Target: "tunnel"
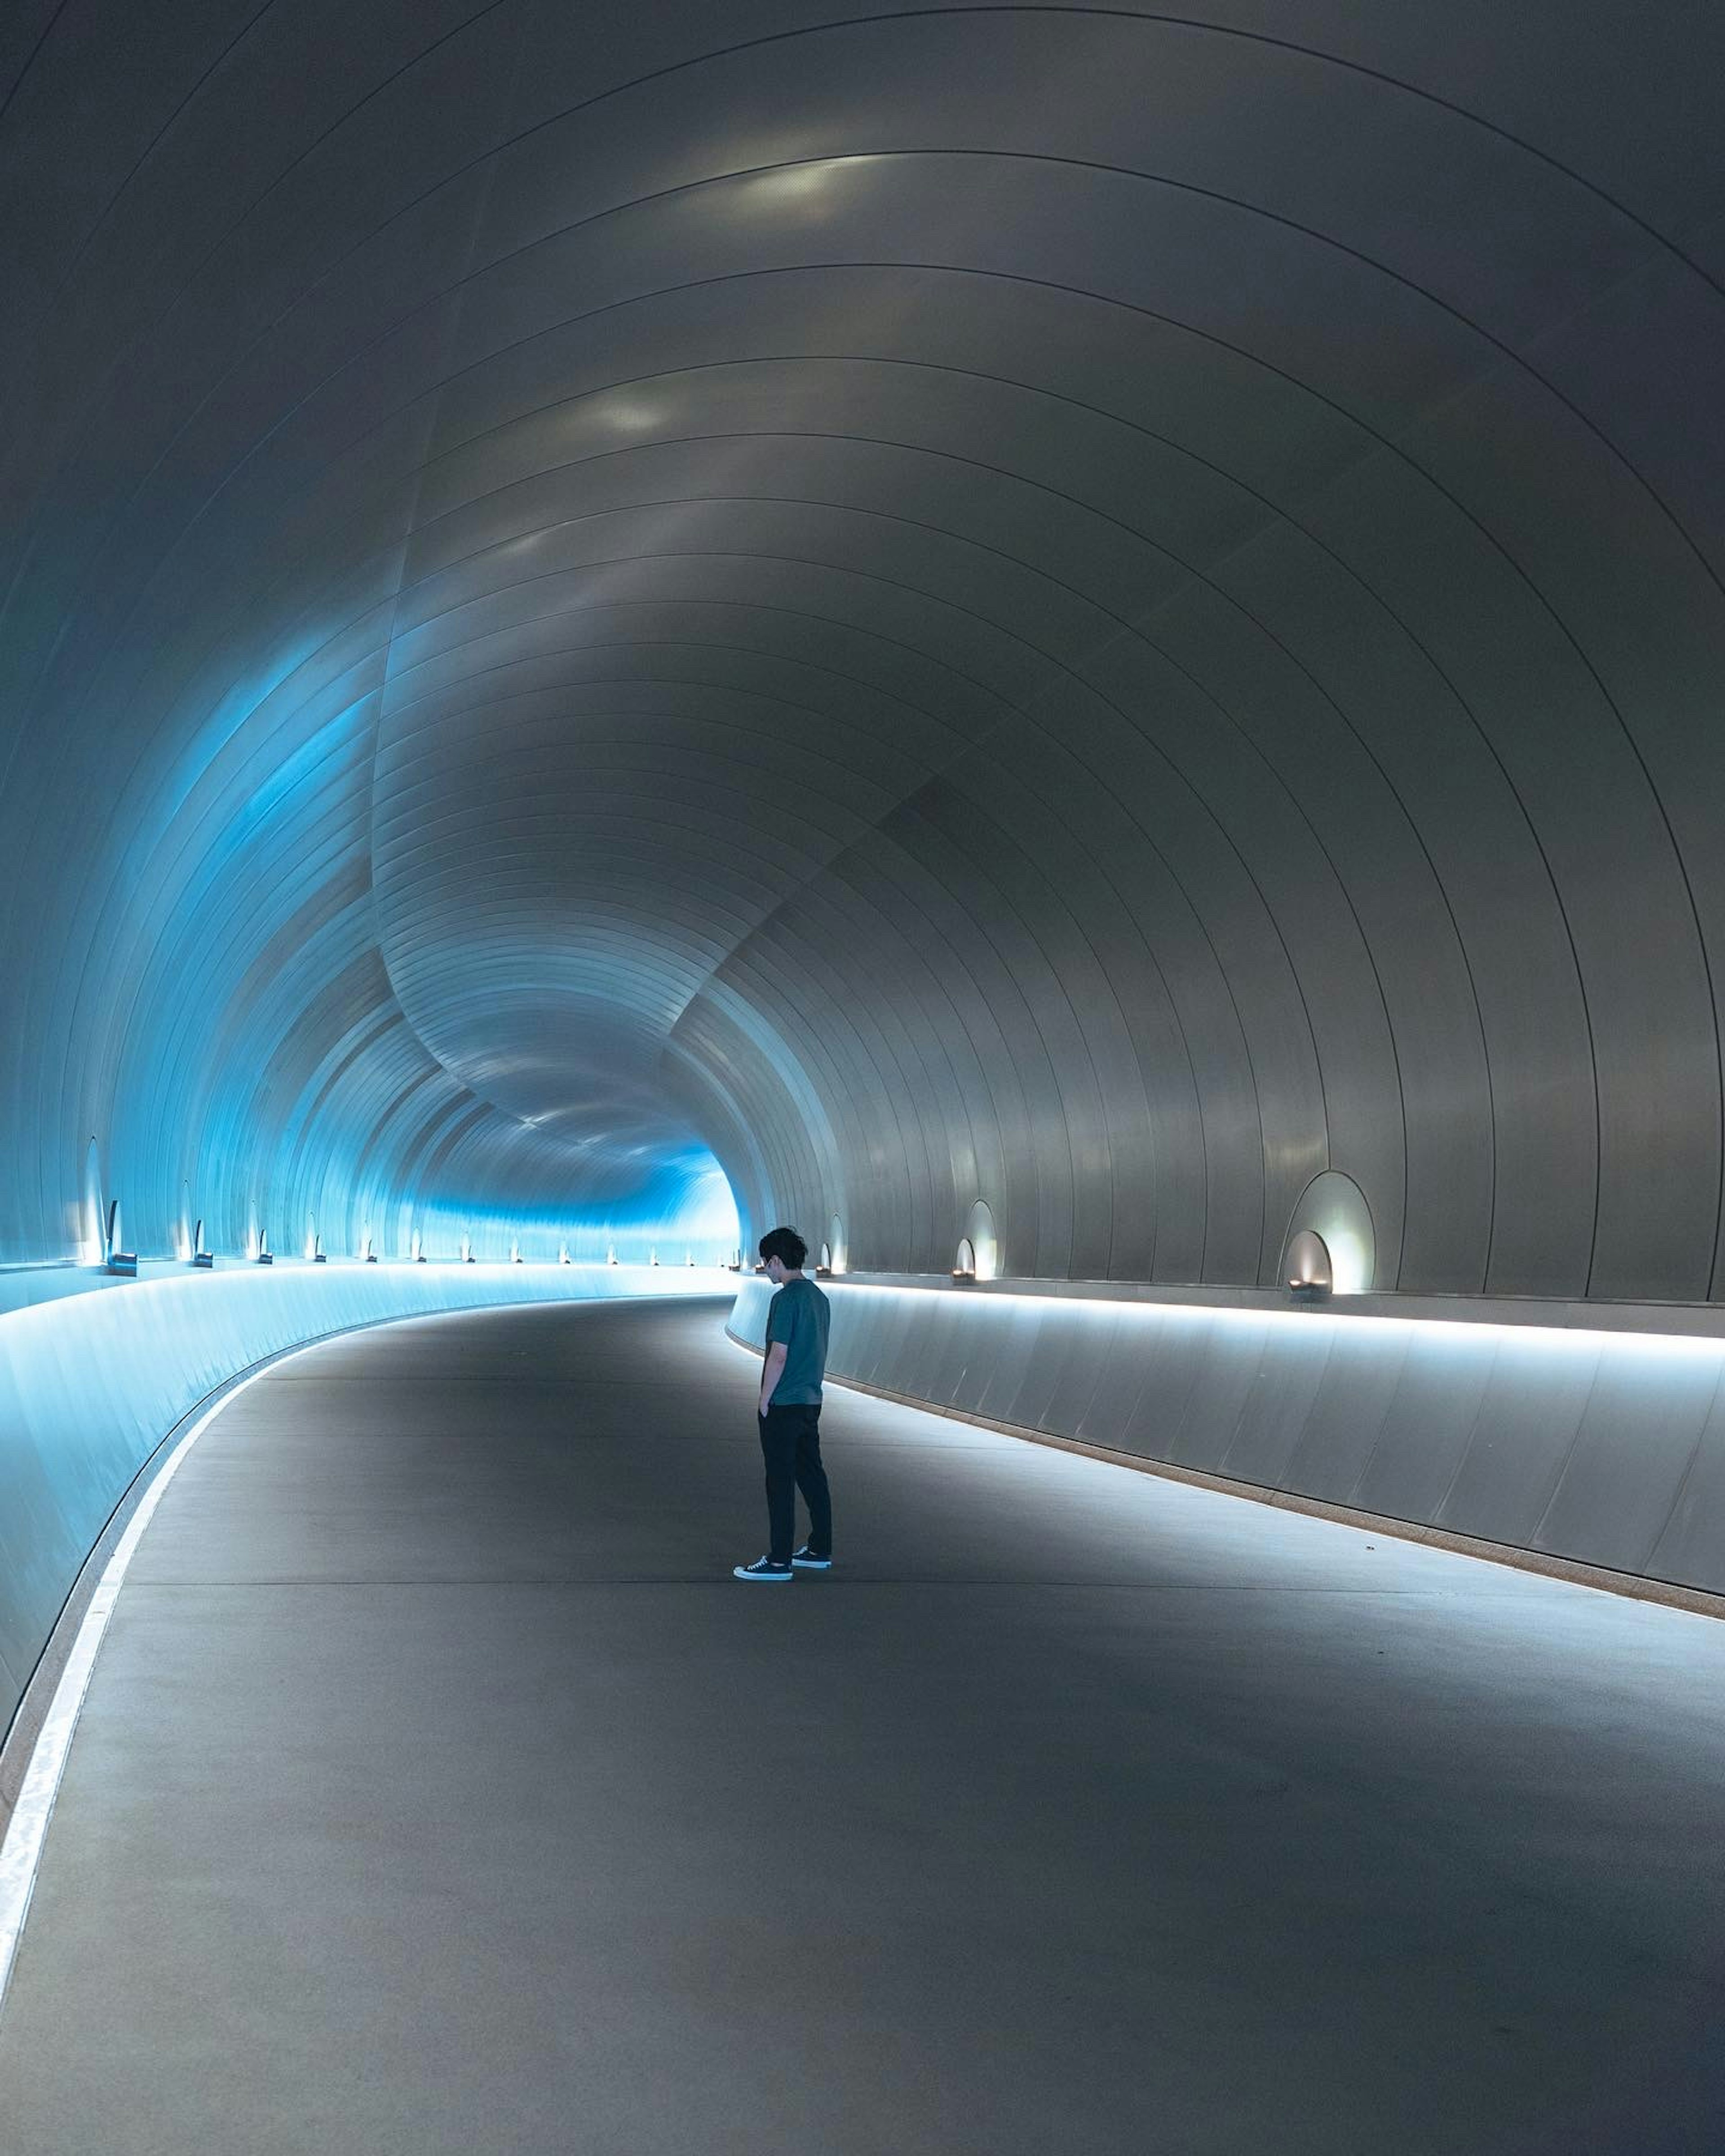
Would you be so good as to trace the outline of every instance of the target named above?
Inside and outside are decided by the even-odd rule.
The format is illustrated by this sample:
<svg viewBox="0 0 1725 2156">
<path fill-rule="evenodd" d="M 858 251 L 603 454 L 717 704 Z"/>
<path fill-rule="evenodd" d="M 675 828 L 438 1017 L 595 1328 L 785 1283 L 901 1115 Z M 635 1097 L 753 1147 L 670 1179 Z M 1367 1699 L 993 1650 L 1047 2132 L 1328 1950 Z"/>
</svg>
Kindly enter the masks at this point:
<svg viewBox="0 0 1725 2156">
<path fill-rule="evenodd" d="M 1704 2156 L 1725 2144 L 1725 17 L 1680 0 L 993 5 L 880 0 L 11 0 L 0 53 L 0 2143 L 8 2150 L 679 2152 Z M 752 1589 L 778 1284 L 757 1253 L 789 1225 L 830 1317 L 819 1412 L 838 1526 L 833 1566 Z"/>
</svg>

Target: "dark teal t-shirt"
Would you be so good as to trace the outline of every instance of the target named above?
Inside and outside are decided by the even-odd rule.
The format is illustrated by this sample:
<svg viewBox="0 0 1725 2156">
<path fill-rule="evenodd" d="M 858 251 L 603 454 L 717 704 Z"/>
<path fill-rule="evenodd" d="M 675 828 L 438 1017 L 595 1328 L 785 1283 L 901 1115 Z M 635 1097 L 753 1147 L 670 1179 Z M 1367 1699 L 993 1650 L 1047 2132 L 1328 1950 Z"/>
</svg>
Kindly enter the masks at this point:
<svg viewBox="0 0 1725 2156">
<path fill-rule="evenodd" d="M 808 1278 L 788 1281 L 773 1295 L 767 1317 L 766 1345 L 783 1342 L 788 1350 L 785 1366 L 769 1402 L 770 1406 L 820 1405 L 829 1329 L 829 1299 Z"/>
</svg>

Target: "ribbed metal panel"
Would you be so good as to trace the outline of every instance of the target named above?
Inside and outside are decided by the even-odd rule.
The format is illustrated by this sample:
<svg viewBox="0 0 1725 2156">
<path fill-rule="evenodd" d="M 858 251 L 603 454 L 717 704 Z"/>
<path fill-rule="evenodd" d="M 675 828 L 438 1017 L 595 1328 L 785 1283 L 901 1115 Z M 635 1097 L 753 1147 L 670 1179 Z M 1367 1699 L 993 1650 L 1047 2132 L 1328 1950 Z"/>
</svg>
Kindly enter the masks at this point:
<svg viewBox="0 0 1725 2156">
<path fill-rule="evenodd" d="M 1378 1288 L 1690 1299 L 1718 1291 L 1725 772 L 1720 21 L 1674 6 L 1148 10 L 877 8 L 851 21 L 798 0 L 726 9 L 296 0 L 264 9 L 100 0 L 1 33 L 0 576 L 0 1257 L 40 1260 L 80 1245 L 89 1142 L 142 1248 L 170 1249 L 187 1202 L 219 1244 L 429 1240 L 650 1237 L 732 1184 L 747 1227 L 843 1216 L 853 1265 L 942 1271 L 980 1199 L 1014 1274 L 1245 1284 L 1271 1281 L 1313 1178 L 1339 1170 L 1369 1208 Z M 1318 1402 L 1379 1394 L 1346 1357 L 1300 1374 Z M 1059 1377 L 1037 1414 L 1094 1423 L 1101 1394 Z M 940 1349 L 927 1381 L 969 1399 L 977 1373 Z M 1257 1466 L 1285 1466 L 1292 1395 Z"/>
<path fill-rule="evenodd" d="M 833 1296 L 829 1373 L 906 1398 L 1255 1488 L 1716 1594 L 1725 1593 L 1725 1340 L 1251 1308 L 1189 1306 L 848 1284 Z M 744 1281 L 729 1322 L 734 1338 L 760 1350 L 771 1290 L 763 1280 Z M 982 1368 L 994 1373 L 982 1387 L 952 1373 Z"/>
</svg>

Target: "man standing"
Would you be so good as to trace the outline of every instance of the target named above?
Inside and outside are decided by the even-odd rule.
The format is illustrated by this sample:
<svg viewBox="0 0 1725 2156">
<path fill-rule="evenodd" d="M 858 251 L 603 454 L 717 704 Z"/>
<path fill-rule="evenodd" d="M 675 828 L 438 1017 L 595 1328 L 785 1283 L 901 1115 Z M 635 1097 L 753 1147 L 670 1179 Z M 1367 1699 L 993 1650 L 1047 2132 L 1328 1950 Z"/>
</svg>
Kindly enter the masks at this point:
<svg viewBox="0 0 1725 2156">
<path fill-rule="evenodd" d="M 829 1569 L 831 1563 L 832 1538 L 829 1493 L 820 1455 L 819 1426 L 829 1327 L 829 1300 L 803 1271 L 808 1246 L 794 1229 L 782 1225 L 762 1238 L 758 1250 L 777 1291 L 769 1306 L 766 1332 L 766 1356 L 758 1404 L 758 1426 L 765 1462 L 770 1542 L 769 1553 L 752 1565 L 734 1567 L 734 1577 L 750 1581 L 789 1583 L 797 1569 Z M 809 1515 L 809 1541 L 793 1551 L 797 1489 L 802 1491 Z"/>
</svg>

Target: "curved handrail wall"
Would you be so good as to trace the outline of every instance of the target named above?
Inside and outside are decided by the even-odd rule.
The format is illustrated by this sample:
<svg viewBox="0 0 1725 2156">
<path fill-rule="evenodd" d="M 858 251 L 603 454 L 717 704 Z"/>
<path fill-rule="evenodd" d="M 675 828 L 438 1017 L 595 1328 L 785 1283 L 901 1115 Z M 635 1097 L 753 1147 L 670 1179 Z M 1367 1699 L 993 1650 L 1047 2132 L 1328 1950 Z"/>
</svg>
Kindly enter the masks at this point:
<svg viewBox="0 0 1725 2156">
<path fill-rule="evenodd" d="M 1712 1594 L 1725 1594 L 1725 1339 L 1238 1306 L 1200 1306 L 845 1283 L 831 1296 L 830 1373 L 915 1401 L 1385 1518 Z M 742 1282 L 728 1329 L 742 1344 L 759 1348 L 771 1286 L 753 1277 Z"/>
<path fill-rule="evenodd" d="M 249 1268 L 136 1281 L 0 1315 L 0 1733 L 8 1726 L 80 1568 L 141 1467 L 169 1431 L 206 1396 L 257 1362 L 322 1337 L 387 1320 L 495 1305 L 713 1293 L 715 1275 L 677 1268 L 356 1264 Z"/>
</svg>

